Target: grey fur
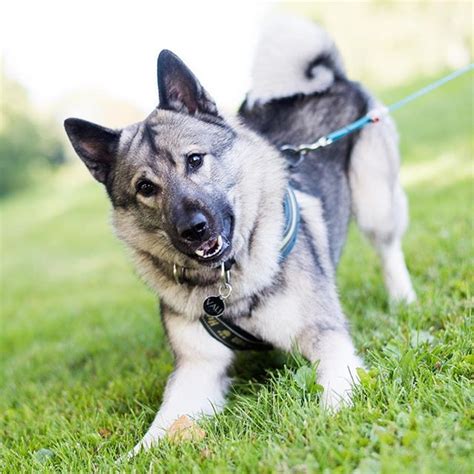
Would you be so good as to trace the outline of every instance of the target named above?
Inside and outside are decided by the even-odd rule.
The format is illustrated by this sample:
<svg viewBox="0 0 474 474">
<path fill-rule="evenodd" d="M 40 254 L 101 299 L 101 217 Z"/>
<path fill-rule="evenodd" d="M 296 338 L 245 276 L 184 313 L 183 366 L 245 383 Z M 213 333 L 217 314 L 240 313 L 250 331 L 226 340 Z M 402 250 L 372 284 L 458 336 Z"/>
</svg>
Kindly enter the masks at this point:
<svg viewBox="0 0 474 474">
<path fill-rule="evenodd" d="M 317 93 L 295 93 L 266 102 L 255 97 L 241 107 L 240 120 L 221 116 L 211 97 L 181 61 L 170 52 L 162 52 L 159 62 L 160 105 L 143 121 L 119 131 L 111 131 L 74 119 L 66 120 L 66 129 L 76 150 L 97 179 L 105 184 L 113 206 L 113 223 L 117 235 L 130 248 L 139 272 L 152 289 L 160 296 L 163 320 L 176 360 L 176 370 L 168 383 L 162 406 L 146 436 L 134 449 L 133 454 L 155 443 L 179 415 L 197 416 L 211 413 L 223 406 L 228 380 L 225 375 L 233 356 L 231 351 L 211 338 L 199 324 L 204 299 L 217 292 L 220 281 L 219 264 L 235 258 L 232 274 L 233 292 L 226 302 L 226 314 L 244 329 L 286 351 L 296 347 L 312 362 L 319 362 L 318 374 L 325 391 L 323 401 L 327 407 L 336 407 L 350 398 L 351 385 L 357 381 L 356 367 L 363 365 L 354 350 L 336 291 L 335 270 L 343 247 L 352 205 L 363 229 L 377 241 L 381 232 L 393 240 L 400 235 L 398 228 L 387 231 L 364 217 L 362 201 L 351 203 L 358 175 L 351 177 L 352 161 L 356 144 L 361 152 L 366 139 L 355 135 L 307 157 L 302 166 L 289 177 L 286 159 L 276 149 L 281 144 L 308 142 L 359 117 L 368 109 L 369 96 L 345 77 L 339 56 L 330 45 L 305 64 L 299 73 L 317 86 Z M 190 207 L 197 207 L 208 216 L 211 230 L 230 239 L 223 253 L 210 262 L 197 258 L 192 243 L 184 244 L 176 232 L 176 214 Z M 301 229 L 294 250 L 282 264 L 278 259 L 284 221 L 282 202 L 289 180 L 295 188 L 301 211 Z M 186 165 L 187 156 L 193 152 L 205 154 L 200 170 L 191 172 Z M 156 193 L 146 198 L 138 192 L 137 183 L 144 179 L 152 183 Z M 186 268 L 184 283 L 178 286 L 173 277 L 173 264 Z M 324 72 L 324 81 L 312 76 Z M 395 248 L 390 255 L 398 255 Z"/>
<path fill-rule="evenodd" d="M 250 127 L 267 138 L 270 142 L 279 147 L 285 144 L 311 143 L 318 138 L 342 127 L 362 116 L 367 112 L 368 99 L 357 84 L 351 82 L 339 71 L 334 82 L 322 93 L 308 95 L 295 95 L 291 97 L 273 100 L 267 103 L 248 107 L 245 102 L 240 109 L 240 115 Z M 331 256 L 334 266 L 338 261 L 346 236 L 351 206 L 350 191 L 347 173 L 352 147 L 358 135 L 351 135 L 327 148 L 309 152 L 302 163 L 291 176 L 291 183 L 294 188 L 320 198 L 323 204 L 324 216 L 328 227 Z"/>
</svg>

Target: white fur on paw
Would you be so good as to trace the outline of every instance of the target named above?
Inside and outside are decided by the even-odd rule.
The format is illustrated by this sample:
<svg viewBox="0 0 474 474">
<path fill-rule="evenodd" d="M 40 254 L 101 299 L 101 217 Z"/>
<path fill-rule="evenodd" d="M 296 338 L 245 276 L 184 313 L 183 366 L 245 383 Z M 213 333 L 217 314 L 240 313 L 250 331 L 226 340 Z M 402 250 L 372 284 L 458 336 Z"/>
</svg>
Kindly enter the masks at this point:
<svg viewBox="0 0 474 474">
<path fill-rule="evenodd" d="M 127 457 L 129 460 L 135 456 L 143 450 L 144 451 L 148 450 L 159 442 L 159 440 L 163 438 L 166 434 L 166 430 L 158 430 L 148 431 L 141 441 L 130 451 L 128 452 Z"/>
<path fill-rule="evenodd" d="M 390 288 L 390 297 L 391 301 L 397 303 L 397 302 L 410 304 L 415 302 L 417 298 L 416 299 L 416 294 L 412 287 L 411 283 L 409 281 L 408 284 L 402 285 L 397 286 L 393 285 Z"/>
<path fill-rule="evenodd" d="M 384 268 L 384 277 L 387 289 L 391 300 L 400 302 L 411 303 L 416 300 L 416 295 L 412 285 L 411 279 L 407 268 L 405 262 L 404 256 L 400 246 L 392 246 L 382 250 L 382 256 Z"/>
<path fill-rule="evenodd" d="M 321 377 L 320 382 L 324 389 L 321 400 L 324 408 L 330 411 L 335 412 L 345 406 L 351 406 L 352 404 L 353 387 L 359 383 L 359 379 L 356 367 L 364 367 L 361 361 L 356 359 L 357 363 L 340 371 L 335 373 L 327 373 Z"/>
<path fill-rule="evenodd" d="M 345 383 L 339 385 L 342 385 L 334 389 L 334 385 L 323 385 L 324 391 L 322 397 L 322 406 L 329 411 L 336 412 L 343 407 L 352 405 L 352 385 Z"/>
</svg>

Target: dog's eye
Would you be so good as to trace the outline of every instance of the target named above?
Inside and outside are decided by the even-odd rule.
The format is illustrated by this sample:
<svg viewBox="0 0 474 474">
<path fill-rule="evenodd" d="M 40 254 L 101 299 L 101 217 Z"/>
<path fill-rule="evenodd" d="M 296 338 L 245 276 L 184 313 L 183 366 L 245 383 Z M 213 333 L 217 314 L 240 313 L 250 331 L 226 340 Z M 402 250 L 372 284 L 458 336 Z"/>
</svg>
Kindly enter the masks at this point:
<svg viewBox="0 0 474 474">
<path fill-rule="evenodd" d="M 149 197 L 157 193 L 157 187 L 151 182 L 147 180 L 142 180 L 137 183 L 136 188 L 137 193 L 138 193 L 145 197 Z"/>
<path fill-rule="evenodd" d="M 192 153 L 187 156 L 187 163 L 188 169 L 192 170 L 196 170 L 197 169 L 203 164 L 204 154 Z"/>
</svg>

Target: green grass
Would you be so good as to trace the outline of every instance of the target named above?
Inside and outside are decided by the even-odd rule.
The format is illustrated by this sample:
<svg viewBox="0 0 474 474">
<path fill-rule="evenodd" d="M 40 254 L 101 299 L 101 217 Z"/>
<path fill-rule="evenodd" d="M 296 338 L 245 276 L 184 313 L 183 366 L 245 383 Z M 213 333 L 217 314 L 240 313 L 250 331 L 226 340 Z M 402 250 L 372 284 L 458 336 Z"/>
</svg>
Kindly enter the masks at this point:
<svg viewBox="0 0 474 474">
<path fill-rule="evenodd" d="M 354 406 L 329 417 L 320 408 L 311 384 L 305 385 L 295 374 L 305 362 L 282 354 L 244 354 L 239 358 L 228 408 L 220 415 L 201 424 L 208 435 L 202 441 L 176 446 L 165 443 L 120 468 L 128 472 L 285 472 L 432 473 L 473 472 L 472 384 L 473 368 L 471 310 L 472 306 L 473 128 L 472 78 L 466 76 L 395 114 L 402 136 L 403 174 L 410 200 L 412 222 L 405 241 L 406 255 L 420 301 L 412 307 L 389 307 L 376 256 L 353 228 L 339 271 L 340 292 L 358 348 L 371 369 L 363 375 L 363 385 L 356 393 Z M 114 239 L 107 222 L 108 206 L 104 192 L 81 170 L 71 168 L 39 187 L 2 202 L 2 294 L 0 428 L 0 472 L 105 472 L 118 469 L 113 462 L 139 440 L 152 420 L 173 364 L 153 296 L 137 279 L 121 245 Z M 386 101 L 395 100 L 425 81 L 381 94 Z"/>
</svg>

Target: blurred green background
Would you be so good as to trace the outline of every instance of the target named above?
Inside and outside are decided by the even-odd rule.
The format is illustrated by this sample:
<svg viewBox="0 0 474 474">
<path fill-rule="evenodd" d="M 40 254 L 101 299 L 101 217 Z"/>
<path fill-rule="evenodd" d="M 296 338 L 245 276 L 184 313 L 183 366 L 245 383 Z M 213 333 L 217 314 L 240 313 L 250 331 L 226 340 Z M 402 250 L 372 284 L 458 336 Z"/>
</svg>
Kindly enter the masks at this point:
<svg viewBox="0 0 474 474">
<path fill-rule="evenodd" d="M 100 79 L 108 71 L 121 70 L 122 64 L 104 62 L 103 68 L 89 72 L 94 80 L 47 101 L 15 76 L 11 58 L 2 65 L 0 133 L 1 291 L 0 370 L 0 471 L 5 472 L 96 472 L 115 470 L 114 461 L 137 441 L 153 417 L 172 366 L 153 295 L 138 280 L 124 250 L 112 234 L 107 218 L 109 205 L 104 191 L 90 176 L 65 140 L 61 120 L 73 114 L 115 127 L 142 119 L 154 105 L 154 97 L 145 110 L 143 94 L 133 86 L 128 99 L 112 93 Z M 206 444 L 181 448 L 166 446 L 135 462 L 139 473 L 154 464 L 168 472 L 402 472 L 471 472 L 472 466 L 472 331 L 474 165 L 473 74 L 467 74 L 394 114 L 401 135 L 402 179 L 409 196 L 412 221 L 405 240 L 407 259 L 420 302 L 411 308 L 392 308 L 388 305 L 376 256 L 353 228 L 339 271 L 340 294 L 359 350 L 372 371 L 354 407 L 328 423 L 315 404 L 293 387 L 292 364 L 288 370 L 271 361 L 247 362 L 237 371 L 230 409 L 215 422 L 206 423 Z M 364 81 L 386 104 L 397 100 L 453 69 L 472 62 L 472 2 L 401 2 L 376 1 L 266 4 L 262 7 L 238 5 L 250 28 L 271 8 L 283 8 L 319 20 L 335 38 L 346 61 L 351 79 Z M 213 5 L 200 5 L 200 25 L 232 24 L 233 16 Z M 234 68 L 244 70 L 224 84 L 224 107 L 236 109 L 238 99 L 225 99 L 225 87 L 244 91 L 246 69 L 240 65 L 240 50 L 235 46 Z M 146 65 L 150 96 L 154 95 L 154 57 L 149 56 Z M 126 9 L 122 11 L 136 26 L 137 43 L 145 9 L 135 15 Z M 246 40 L 245 56 L 252 44 L 241 25 L 240 37 L 222 39 L 234 45 Z M 178 21 L 163 7 L 156 10 L 157 23 Z M 87 33 L 104 36 L 105 16 Z M 196 30 L 181 28 L 174 33 L 194 40 Z M 267 363 L 281 368 L 262 378 L 262 369 Z M 61 74 L 61 62 L 45 76 Z M 90 50 L 74 61 L 86 64 Z M 214 81 L 212 66 L 203 84 Z M 130 76 L 143 76 L 145 70 L 130 70 Z M 35 77 L 22 76 L 28 84 L 35 84 Z M 212 56 L 212 45 L 200 55 Z M 56 25 L 52 9 L 48 25 Z M 181 3 L 169 11 L 185 10 Z"/>
</svg>

